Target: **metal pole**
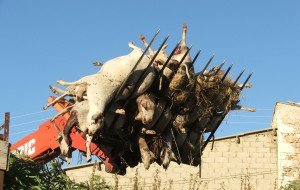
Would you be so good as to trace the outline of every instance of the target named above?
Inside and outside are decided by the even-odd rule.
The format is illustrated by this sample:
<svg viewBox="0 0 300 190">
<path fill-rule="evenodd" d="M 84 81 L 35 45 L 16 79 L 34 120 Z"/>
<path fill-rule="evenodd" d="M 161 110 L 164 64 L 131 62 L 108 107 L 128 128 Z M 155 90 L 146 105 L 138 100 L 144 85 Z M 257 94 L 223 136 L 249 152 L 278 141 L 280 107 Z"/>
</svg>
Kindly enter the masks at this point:
<svg viewBox="0 0 300 190">
<path fill-rule="evenodd" d="M 234 82 L 232 86 L 234 87 L 244 72 L 245 70 L 244 68 L 241 73 L 239 75 Z"/>
<path fill-rule="evenodd" d="M 254 73 L 252 72 L 247 78 L 244 83 L 240 90 L 242 91 L 246 84 L 252 75 Z"/>
</svg>

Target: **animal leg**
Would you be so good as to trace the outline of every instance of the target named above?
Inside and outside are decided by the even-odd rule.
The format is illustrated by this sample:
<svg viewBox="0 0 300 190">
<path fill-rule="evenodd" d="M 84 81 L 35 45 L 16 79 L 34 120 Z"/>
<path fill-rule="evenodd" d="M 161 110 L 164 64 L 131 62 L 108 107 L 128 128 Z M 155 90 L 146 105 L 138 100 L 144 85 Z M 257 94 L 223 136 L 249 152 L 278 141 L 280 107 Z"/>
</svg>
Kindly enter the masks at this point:
<svg viewBox="0 0 300 190">
<path fill-rule="evenodd" d="M 61 80 L 57 80 L 56 83 L 63 86 L 64 86 L 79 85 L 83 83 L 79 81 L 72 82 L 68 82 Z"/>
<path fill-rule="evenodd" d="M 167 46 L 168 45 L 164 45 L 156 58 L 155 61 L 162 63 L 165 63 L 167 60 L 168 56 L 163 54 L 165 48 L 166 50 Z M 143 34 L 142 35 L 141 33 L 140 38 L 142 42 L 145 46 L 146 47 L 148 47 L 149 44 L 147 42 Z M 148 49 L 150 53 L 150 58 L 153 58 L 155 54 L 155 52 L 150 46 Z"/>
<path fill-rule="evenodd" d="M 63 134 L 60 142 L 60 144 L 59 142 L 60 146 L 61 154 L 65 156 L 68 154 L 69 150 L 69 145 L 68 145 L 64 136 Z"/>
<path fill-rule="evenodd" d="M 150 166 L 153 162 L 155 158 L 154 153 L 150 151 L 148 146 L 144 137 L 144 135 L 140 135 L 138 141 L 141 157 L 141 159 L 144 165 L 144 168 L 148 170 L 150 167 Z"/>
<path fill-rule="evenodd" d="M 149 44 L 147 42 L 144 35 L 142 34 L 139 36 L 142 42 L 145 46 L 146 47 L 148 47 Z M 151 47 L 148 48 L 148 49 L 150 53 L 150 56 L 153 57 L 155 53 Z"/>
<path fill-rule="evenodd" d="M 69 106 L 65 108 L 60 112 L 51 118 L 50 121 L 53 121 L 60 116 L 68 112 L 74 105 L 70 105 L 72 106 Z"/>
<path fill-rule="evenodd" d="M 92 64 L 95 66 L 103 66 L 104 64 L 100 62 L 93 62 Z"/>
<path fill-rule="evenodd" d="M 185 24 L 183 24 L 182 29 L 183 29 L 182 34 L 182 38 L 181 45 L 182 47 L 180 48 L 185 47 L 186 47 L 186 39 L 187 25 Z"/>
<path fill-rule="evenodd" d="M 256 109 L 254 108 L 249 108 L 241 107 L 240 110 L 242 110 L 252 112 L 256 112 Z"/>
<path fill-rule="evenodd" d="M 58 97 L 54 100 L 43 107 L 44 110 L 48 109 L 49 107 L 55 104 L 60 100 L 69 95 L 69 93 L 66 93 Z"/>
<path fill-rule="evenodd" d="M 190 76 L 188 67 L 186 63 L 181 64 L 184 66 L 186 71 L 185 72 L 189 80 L 191 79 L 191 76 Z"/>
<path fill-rule="evenodd" d="M 248 83 L 246 83 L 244 87 L 247 88 L 252 88 L 252 84 Z M 240 89 L 243 85 L 244 84 L 238 84 L 238 86 Z"/>
<path fill-rule="evenodd" d="M 139 49 L 139 47 L 135 46 L 133 42 L 129 42 L 128 45 L 130 48 L 135 49 Z"/>
<path fill-rule="evenodd" d="M 86 134 L 86 156 L 87 162 L 90 162 L 91 160 L 91 154 L 90 145 L 92 140 L 92 136 L 88 134 Z"/>
<path fill-rule="evenodd" d="M 254 108 L 243 107 L 239 105 L 236 105 L 232 107 L 232 110 L 242 110 L 252 112 L 256 112 L 256 109 Z"/>
<path fill-rule="evenodd" d="M 65 93 L 66 91 L 60 89 L 51 85 L 49 85 L 50 90 L 55 94 L 58 96 L 60 96 L 60 95 Z"/>
<path fill-rule="evenodd" d="M 163 168 L 166 169 L 168 168 L 171 161 L 177 161 L 176 157 L 173 151 L 172 150 L 172 139 L 171 139 L 168 137 L 166 139 L 166 143 L 161 151 L 160 155 L 162 163 Z M 167 135 L 169 136 L 171 135 Z"/>
</svg>

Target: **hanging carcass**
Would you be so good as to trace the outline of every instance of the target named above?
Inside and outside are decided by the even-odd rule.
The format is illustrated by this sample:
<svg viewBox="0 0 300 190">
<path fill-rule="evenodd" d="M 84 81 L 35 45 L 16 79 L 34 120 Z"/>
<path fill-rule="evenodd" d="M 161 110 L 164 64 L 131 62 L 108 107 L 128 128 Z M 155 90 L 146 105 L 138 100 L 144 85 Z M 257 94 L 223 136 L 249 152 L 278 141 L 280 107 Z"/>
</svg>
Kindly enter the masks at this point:
<svg viewBox="0 0 300 190">
<path fill-rule="evenodd" d="M 229 68 L 226 72 L 220 69 L 224 63 L 206 71 L 214 56 L 212 56 L 202 71 L 194 72 L 194 64 L 200 52 L 200 50 L 192 61 L 190 53 L 191 48 L 187 47 L 186 42 L 187 27 L 184 23 L 182 30 L 182 39 L 168 56 L 166 49 L 165 40 L 156 52 L 150 46 L 153 40 L 148 44 L 144 36 L 140 36 L 142 43 L 146 46 L 146 50 L 142 50 L 131 43 L 129 45 L 133 50 L 130 54 L 113 59 L 103 64 L 98 73 L 85 77 L 73 83 L 57 82 L 63 85 L 72 84 L 62 96 L 70 95 L 75 97 L 76 101 L 68 108 L 73 114 L 69 122 L 79 121 L 77 117 L 86 119 L 78 124 L 79 128 L 87 133 L 87 140 L 91 141 L 94 134 L 93 142 L 97 144 L 107 143 L 112 147 L 112 151 L 116 157 L 121 157 L 130 167 L 134 167 L 139 162 L 143 162 L 147 170 L 154 161 L 166 168 L 172 160 L 181 163 L 198 165 L 197 159 L 191 160 L 194 156 L 198 156 L 203 147 L 201 139 L 203 133 L 213 133 L 226 114 L 233 109 L 245 109 L 238 104 L 240 92 L 243 88 L 249 86 L 245 83 L 241 86 L 228 77 Z M 84 104 L 84 114 L 74 111 Z M 118 148 L 110 140 L 120 141 Z M 80 94 L 75 90 L 80 84 Z M 149 49 L 150 55 L 146 55 Z M 99 129 L 104 126 L 100 133 Z"/>
</svg>

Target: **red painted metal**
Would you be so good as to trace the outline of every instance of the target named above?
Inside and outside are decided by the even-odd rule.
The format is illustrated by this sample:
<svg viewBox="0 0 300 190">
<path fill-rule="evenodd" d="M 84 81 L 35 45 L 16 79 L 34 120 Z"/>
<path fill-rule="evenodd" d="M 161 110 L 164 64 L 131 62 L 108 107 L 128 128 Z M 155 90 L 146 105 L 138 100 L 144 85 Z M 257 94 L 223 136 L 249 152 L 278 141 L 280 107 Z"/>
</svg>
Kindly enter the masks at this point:
<svg viewBox="0 0 300 190">
<path fill-rule="evenodd" d="M 56 118 L 52 123 L 50 119 L 46 121 L 39 126 L 38 130 L 25 137 L 19 141 L 13 144 L 10 148 L 11 152 L 19 151 L 21 155 L 27 155 L 31 159 L 39 163 L 46 163 L 60 155 L 59 143 L 57 140 L 60 131 L 64 131 L 63 130 L 70 115 L 68 112 Z M 117 167 L 110 157 L 108 157 L 109 153 L 108 148 L 104 146 L 99 146 L 92 142 L 90 146 L 92 155 L 96 155 L 104 161 L 105 161 L 106 171 L 110 173 L 117 171 Z M 78 150 L 82 152 L 86 152 L 86 141 L 82 133 L 78 132 L 74 127 L 71 131 L 70 136 L 72 142 L 71 145 L 72 150 Z M 71 104 L 66 100 L 56 103 L 53 107 L 59 112 L 65 108 Z M 52 102 L 54 99 L 54 97 L 49 97 L 47 102 Z M 58 129 L 57 129 L 53 123 L 54 121 Z M 106 152 L 107 154 L 103 153 Z"/>
</svg>

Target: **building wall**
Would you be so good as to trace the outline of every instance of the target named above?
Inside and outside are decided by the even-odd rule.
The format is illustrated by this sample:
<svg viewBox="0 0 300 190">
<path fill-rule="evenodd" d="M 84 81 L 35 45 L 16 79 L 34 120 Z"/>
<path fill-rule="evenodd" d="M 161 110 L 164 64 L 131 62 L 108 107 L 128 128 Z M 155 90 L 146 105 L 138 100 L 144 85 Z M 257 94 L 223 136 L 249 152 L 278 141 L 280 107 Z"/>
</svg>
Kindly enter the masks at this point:
<svg viewBox="0 0 300 190">
<path fill-rule="evenodd" d="M 283 185 L 283 186 L 294 180 L 300 180 L 300 105 L 292 104 L 276 103 L 272 124 L 272 128 L 278 128 L 278 159 L 279 157 L 278 166 L 278 183 Z"/>
<path fill-rule="evenodd" d="M 273 190 L 277 180 L 277 142 L 276 131 L 270 130 L 256 132 L 238 135 L 235 137 L 224 138 L 217 140 L 214 144 L 213 150 L 211 150 L 209 145 L 204 152 L 202 160 L 202 173 L 201 175 L 203 180 L 209 180 L 208 189 L 219 189 L 221 183 L 226 189 L 241 189 L 241 186 L 251 187 L 251 189 L 271 189 Z"/>
<path fill-rule="evenodd" d="M 246 187 L 250 186 L 255 189 L 274 189 L 277 181 L 277 139 L 272 129 L 268 129 L 251 133 L 241 134 L 237 137 L 233 136 L 215 140 L 213 149 L 211 150 L 212 145 L 210 142 L 203 153 L 201 172 L 201 179 L 199 175 L 200 168 L 181 164 L 181 166 L 173 162 L 166 171 L 160 166 L 156 164 L 152 164 L 149 170 L 145 170 L 142 164 L 135 168 L 128 168 L 126 176 L 118 176 L 118 186 L 124 189 L 133 189 L 135 183 L 138 179 L 138 184 L 145 189 L 152 189 L 154 184 L 161 184 L 161 189 L 170 189 L 170 184 L 173 189 L 198 189 L 195 187 L 201 187 L 201 189 L 218 189 L 223 187 L 225 189 L 241 189 L 241 186 Z M 87 181 L 91 175 L 93 164 L 89 164 L 88 167 L 82 167 L 66 168 L 67 175 L 79 182 Z M 101 176 L 110 184 L 114 186 L 116 182 L 116 175 L 107 174 L 102 166 L 102 171 L 96 170 L 95 174 Z"/>
<path fill-rule="evenodd" d="M 110 184 L 114 186 L 117 180 L 119 189 L 133 189 L 135 182 L 145 189 L 153 189 L 153 184 L 160 184 L 161 189 L 196 189 L 200 187 L 199 189 L 256 189 L 273 190 L 285 185 L 294 180 L 300 180 L 300 104 L 292 104 L 276 103 L 272 123 L 272 128 L 216 139 L 213 145 L 211 141 L 203 152 L 201 168 L 185 165 L 179 165 L 175 163 L 171 163 L 170 167 L 166 171 L 156 164 L 152 164 L 150 169 L 146 171 L 141 163 L 137 168 L 128 168 L 126 176 L 118 176 L 105 173 L 102 165 L 102 171 L 96 170 L 95 174 L 101 176 Z M 92 173 L 93 164 L 89 164 L 84 167 L 65 168 L 68 175 L 77 181 L 87 181 Z M 214 148 L 211 150 L 212 144 Z"/>
</svg>

